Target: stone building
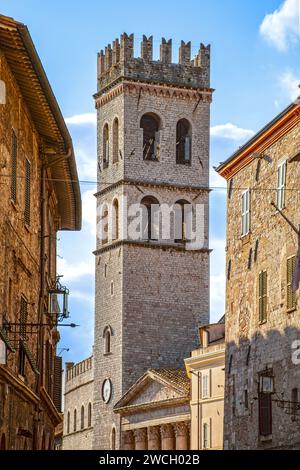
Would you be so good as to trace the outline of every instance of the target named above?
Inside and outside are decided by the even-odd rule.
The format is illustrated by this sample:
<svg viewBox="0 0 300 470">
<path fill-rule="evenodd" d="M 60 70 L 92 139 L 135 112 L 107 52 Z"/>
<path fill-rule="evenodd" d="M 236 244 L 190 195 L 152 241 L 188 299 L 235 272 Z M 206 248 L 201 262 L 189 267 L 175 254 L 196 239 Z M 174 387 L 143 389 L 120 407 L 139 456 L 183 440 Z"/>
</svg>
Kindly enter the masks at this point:
<svg viewBox="0 0 300 470">
<path fill-rule="evenodd" d="M 221 450 L 223 446 L 224 393 L 225 343 L 225 325 L 223 316 L 219 323 L 205 326 L 199 328 L 199 341 L 200 347 L 192 352 L 190 357 L 185 360 L 187 374 L 191 382 L 191 399 L 190 403 L 191 413 L 191 450 Z"/>
<path fill-rule="evenodd" d="M 293 291 L 293 275 L 298 247 L 298 228 L 300 224 L 299 204 L 300 200 L 299 184 L 300 178 L 300 104 L 296 102 L 291 104 L 218 168 L 219 174 L 226 178 L 228 184 L 227 207 L 227 247 L 226 330 L 226 357 L 224 447 L 231 449 L 300 449 L 300 397 L 299 342 L 300 338 L 299 291 Z"/>
<path fill-rule="evenodd" d="M 129 389 L 115 406 L 114 410 L 120 417 L 121 439 L 121 449 L 126 450 L 188 450 L 190 446 L 190 409 L 189 405 L 190 395 L 190 381 L 183 369 L 150 369 Z M 111 449 L 116 447 L 116 430 L 112 435 Z"/>
<path fill-rule="evenodd" d="M 95 363 L 94 414 L 94 449 L 108 449 L 116 434 L 116 449 L 120 446 L 120 428 L 114 407 L 129 388 L 149 369 L 181 368 L 184 359 L 197 344 L 197 326 L 208 323 L 209 301 L 208 195 L 210 106 L 212 94 L 210 86 L 210 48 L 202 45 L 195 59 L 191 61 L 191 44 L 182 42 L 179 53 L 179 64 L 172 64 L 172 41 L 162 40 L 159 60 L 154 61 L 152 55 L 152 38 L 143 37 L 140 59 L 133 56 L 134 42 L 133 35 L 122 34 L 121 41 L 116 40 L 98 55 L 98 90 L 95 99 L 98 116 L 98 169 L 97 220 L 99 225 L 96 255 L 96 302 L 94 356 Z M 156 218 L 163 204 L 172 205 L 176 203 L 182 214 L 182 233 L 175 236 L 174 230 L 168 237 L 161 234 L 163 228 Z M 201 228 L 204 243 L 193 243 L 188 236 L 184 209 L 190 210 L 189 225 L 195 227 L 196 205 L 202 208 Z M 135 204 L 143 208 L 142 220 L 138 225 L 143 227 L 142 237 L 134 237 L 126 227 Z"/>
<path fill-rule="evenodd" d="M 64 402 L 64 420 L 63 443 L 63 450 L 91 450 L 93 441 L 93 363 L 93 356 L 77 364 L 71 363 L 66 363 Z"/>
<path fill-rule="evenodd" d="M 0 229 L 0 449 L 51 449 L 54 445 L 54 430 L 61 420 L 60 410 L 61 402 L 61 358 L 56 355 L 56 345 L 60 338 L 56 326 L 61 313 L 67 316 L 67 311 L 60 311 L 56 267 L 56 239 L 58 230 L 79 230 L 81 225 L 81 200 L 75 160 L 71 138 L 26 26 L 1 15 L 0 20 L 0 73 L 1 93 L 0 116 L 0 175 L 1 191 L 0 210 L 1 216 Z"/>
</svg>

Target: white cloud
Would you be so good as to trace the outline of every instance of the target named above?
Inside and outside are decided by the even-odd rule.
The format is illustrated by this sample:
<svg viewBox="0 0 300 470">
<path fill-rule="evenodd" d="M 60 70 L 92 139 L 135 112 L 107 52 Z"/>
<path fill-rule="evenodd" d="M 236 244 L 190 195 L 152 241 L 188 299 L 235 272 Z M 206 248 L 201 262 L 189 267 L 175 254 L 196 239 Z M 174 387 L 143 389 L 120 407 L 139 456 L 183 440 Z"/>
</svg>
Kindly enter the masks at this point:
<svg viewBox="0 0 300 470">
<path fill-rule="evenodd" d="M 88 261 L 79 261 L 76 263 L 69 262 L 65 259 L 58 258 L 58 273 L 62 273 L 64 277 L 63 278 L 63 282 L 67 284 L 68 282 L 80 279 L 82 277 L 88 275 L 94 276 L 95 269 L 94 262 L 94 258 L 92 254 L 91 254 Z M 78 247 L 78 253 L 80 253 L 80 247 Z M 78 256 L 78 260 L 81 258 Z"/>
<path fill-rule="evenodd" d="M 82 195 L 82 210 L 83 220 L 87 225 L 90 233 L 94 238 L 96 235 L 96 199 L 94 195 L 96 191 L 96 187 L 92 189 L 87 191 Z"/>
<path fill-rule="evenodd" d="M 300 73 L 297 77 L 294 72 L 290 71 L 285 71 L 279 78 L 279 82 L 281 87 L 284 94 L 289 100 L 294 101 L 300 94 L 299 86 L 300 82 Z"/>
<path fill-rule="evenodd" d="M 231 123 L 227 123 L 227 124 L 218 125 L 211 127 L 211 136 L 215 137 L 219 137 L 233 140 L 238 141 L 244 140 L 250 138 L 254 135 L 254 131 L 253 130 L 241 128 Z"/>
<path fill-rule="evenodd" d="M 273 45 L 279 50 L 283 51 L 287 50 L 290 45 L 300 40 L 300 0 L 285 0 L 281 6 L 272 13 L 266 15 L 260 27 L 260 33 L 269 43 Z"/>
<path fill-rule="evenodd" d="M 77 114 L 70 117 L 65 118 L 65 122 L 70 125 L 96 125 L 97 121 L 97 118 L 96 113 L 87 113 L 83 114 Z"/>
</svg>

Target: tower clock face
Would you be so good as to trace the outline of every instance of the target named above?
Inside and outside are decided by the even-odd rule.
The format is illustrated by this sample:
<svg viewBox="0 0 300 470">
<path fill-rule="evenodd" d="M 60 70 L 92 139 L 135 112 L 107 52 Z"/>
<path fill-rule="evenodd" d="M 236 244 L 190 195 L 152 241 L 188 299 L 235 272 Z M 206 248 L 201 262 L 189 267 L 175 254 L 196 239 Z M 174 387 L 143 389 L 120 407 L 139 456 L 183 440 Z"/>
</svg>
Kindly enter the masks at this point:
<svg viewBox="0 0 300 470">
<path fill-rule="evenodd" d="M 112 395 L 112 383 L 110 379 L 107 379 L 103 382 L 102 387 L 102 397 L 103 401 L 107 404 L 110 400 Z"/>
</svg>

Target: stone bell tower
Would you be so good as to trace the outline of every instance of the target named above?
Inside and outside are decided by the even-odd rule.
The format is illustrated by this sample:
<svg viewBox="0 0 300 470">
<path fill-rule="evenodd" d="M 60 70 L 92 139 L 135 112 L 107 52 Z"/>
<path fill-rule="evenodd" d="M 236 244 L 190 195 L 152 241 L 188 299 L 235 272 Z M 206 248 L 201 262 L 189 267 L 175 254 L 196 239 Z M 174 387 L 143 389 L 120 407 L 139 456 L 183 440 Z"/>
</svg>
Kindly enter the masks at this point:
<svg viewBox="0 0 300 470">
<path fill-rule="evenodd" d="M 172 41 L 162 40 L 159 60 L 152 60 L 153 39 L 143 36 L 140 58 L 134 58 L 134 36 L 124 34 L 98 54 L 98 90 L 95 98 L 98 117 L 98 163 L 97 222 L 101 228 L 96 250 L 96 290 L 94 364 L 94 449 L 120 448 L 119 418 L 113 411 L 114 404 L 148 368 L 183 368 L 183 361 L 198 344 L 197 327 L 209 322 L 209 248 L 208 244 L 209 182 L 209 134 L 212 91 L 210 87 L 210 48 L 202 44 L 195 58 L 191 60 L 191 43 L 181 42 L 178 63 L 172 63 Z M 169 207 L 175 204 L 182 209 L 182 228 L 180 236 L 172 232 L 166 239 L 156 227 L 154 235 L 149 228 L 153 222 L 153 209 L 165 204 Z M 146 209 L 147 221 L 140 239 L 131 236 L 125 226 L 130 217 L 132 204 L 142 204 Z M 203 244 L 193 243 L 190 232 L 195 226 L 203 235 Z M 200 225 L 195 222 L 197 211 L 196 206 L 200 206 Z"/>
</svg>

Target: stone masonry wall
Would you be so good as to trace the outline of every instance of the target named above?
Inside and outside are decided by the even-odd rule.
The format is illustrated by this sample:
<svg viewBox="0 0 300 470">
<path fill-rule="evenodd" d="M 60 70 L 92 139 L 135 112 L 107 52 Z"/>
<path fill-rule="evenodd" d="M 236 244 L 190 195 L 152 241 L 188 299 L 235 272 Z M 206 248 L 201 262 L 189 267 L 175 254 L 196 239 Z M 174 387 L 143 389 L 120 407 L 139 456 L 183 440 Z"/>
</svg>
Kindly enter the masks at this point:
<svg viewBox="0 0 300 470">
<path fill-rule="evenodd" d="M 259 434 L 258 411 L 258 374 L 267 368 L 272 368 L 274 373 L 276 394 L 273 399 L 291 400 L 291 391 L 300 385 L 300 368 L 292 362 L 292 342 L 300 339 L 299 300 L 299 290 L 296 295 L 297 305 L 295 310 L 287 312 L 287 258 L 297 254 L 297 236 L 271 205 L 272 201 L 276 202 L 277 172 L 278 163 L 289 158 L 299 151 L 300 126 L 299 124 L 263 152 L 273 160 L 271 164 L 262 159 L 258 182 L 256 181 L 257 159 L 255 159 L 234 176 L 232 195 L 228 198 L 227 217 L 227 265 L 231 259 L 231 271 L 230 278 L 227 282 L 226 305 L 226 375 L 224 448 L 246 449 L 263 448 L 300 448 L 299 424 L 273 402 L 273 434 L 266 442 Z M 300 223 L 299 205 L 300 201 L 300 192 L 294 189 L 299 187 L 300 169 L 299 161 L 287 163 L 286 189 L 284 214 L 298 227 Z M 244 188 L 251 188 L 251 230 L 249 235 L 241 238 L 241 195 Z M 259 272 L 267 270 L 268 279 L 267 296 L 267 321 L 260 324 L 258 310 L 258 284 Z M 249 408 L 245 405 L 244 392 L 248 389 Z M 249 269 L 249 256 L 252 248 L 251 269 Z M 258 245 L 256 261 L 254 257 L 256 241 Z"/>
</svg>

